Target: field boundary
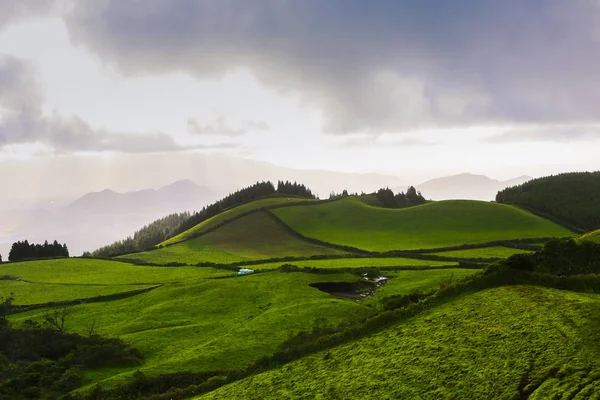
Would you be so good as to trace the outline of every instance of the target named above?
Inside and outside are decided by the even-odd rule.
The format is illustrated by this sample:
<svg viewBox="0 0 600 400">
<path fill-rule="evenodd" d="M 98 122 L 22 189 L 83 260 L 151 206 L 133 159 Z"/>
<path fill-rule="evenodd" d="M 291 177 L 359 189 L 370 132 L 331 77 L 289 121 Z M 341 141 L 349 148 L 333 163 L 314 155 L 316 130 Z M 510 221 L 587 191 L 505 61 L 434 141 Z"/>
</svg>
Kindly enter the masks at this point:
<svg viewBox="0 0 600 400">
<path fill-rule="evenodd" d="M 131 297 L 148 292 L 163 286 L 163 283 L 152 287 L 124 292 L 115 293 L 113 294 L 96 296 L 92 297 L 69 300 L 54 302 L 41 303 L 28 305 L 13 305 L 10 314 L 16 314 L 33 310 L 50 307 L 64 307 L 83 304 L 95 303 L 119 300 Z"/>
</svg>

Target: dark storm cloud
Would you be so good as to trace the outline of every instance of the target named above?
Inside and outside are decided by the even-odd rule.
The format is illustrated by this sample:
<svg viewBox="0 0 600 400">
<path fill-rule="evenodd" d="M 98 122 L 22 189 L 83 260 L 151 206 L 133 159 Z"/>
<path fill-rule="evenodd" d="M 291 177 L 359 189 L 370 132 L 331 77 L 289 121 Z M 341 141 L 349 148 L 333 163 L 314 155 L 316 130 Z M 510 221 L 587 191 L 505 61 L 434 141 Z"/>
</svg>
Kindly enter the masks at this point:
<svg viewBox="0 0 600 400">
<path fill-rule="evenodd" d="M 444 1 L 284 0 L 79 0 L 66 20 L 73 42 L 87 47 L 128 74 L 186 71 L 202 76 L 215 76 L 240 65 L 249 66 L 263 82 L 283 91 L 298 91 L 306 102 L 323 109 L 330 132 L 392 132 L 421 127 L 516 123 L 584 123 L 598 120 L 597 105 L 600 101 L 600 7 L 593 0 L 480 0 Z"/>
<path fill-rule="evenodd" d="M 185 147 L 176 143 L 171 136 L 164 133 L 140 133 L 136 134 L 113 132 L 102 129 L 95 129 L 78 117 L 65 117 L 57 114 L 47 115 L 42 114 L 42 98 L 36 76 L 36 69 L 29 63 L 16 57 L 0 55 L 0 150 L 8 145 L 40 142 L 51 147 L 57 152 L 66 153 L 78 151 L 114 151 L 128 153 L 175 151 L 197 148 L 212 148 L 216 146 L 195 146 Z M 217 145 L 218 148 L 226 147 L 232 145 Z"/>
<path fill-rule="evenodd" d="M 243 123 L 235 125 L 227 121 L 226 117 L 220 117 L 209 123 L 202 123 L 193 118 L 188 118 L 187 123 L 187 129 L 189 133 L 197 135 L 212 135 L 232 137 L 236 137 L 241 136 L 251 131 L 266 131 L 270 130 L 270 126 L 263 121 L 244 121 Z"/>
</svg>

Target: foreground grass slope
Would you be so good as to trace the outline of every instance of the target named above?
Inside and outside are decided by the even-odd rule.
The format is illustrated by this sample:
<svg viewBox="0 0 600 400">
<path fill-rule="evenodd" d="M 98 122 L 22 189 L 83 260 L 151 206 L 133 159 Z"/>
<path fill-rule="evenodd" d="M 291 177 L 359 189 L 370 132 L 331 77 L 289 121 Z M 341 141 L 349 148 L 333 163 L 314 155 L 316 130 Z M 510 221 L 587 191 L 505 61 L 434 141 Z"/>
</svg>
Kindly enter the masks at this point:
<svg viewBox="0 0 600 400">
<path fill-rule="evenodd" d="M 600 363 L 597 356 L 600 333 L 600 296 L 526 286 L 514 286 L 486 290 L 457 298 L 371 336 L 306 357 L 276 369 L 227 385 L 198 399 L 257 399 L 370 398 L 386 399 L 409 398 L 492 398 L 499 399 L 594 398 L 600 389 Z"/>
<path fill-rule="evenodd" d="M 311 201 L 310 199 L 294 197 L 270 197 L 267 198 L 256 200 L 225 211 L 203 222 L 184 232 L 169 239 L 158 245 L 160 247 L 175 244 L 197 236 L 226 222 L 239 217 L 244 214 L 269 206 Z"/>
<path fill-rule="evenodd" d="M 554 223 L 512 206 L 486 202 L 462 200 L 442 201 L 404 209 L 386 209 L 371 207 L 351 196 L 338 201 L 321 204 L 279 208 L 272 211 L 288 225 L 303 235 L 336 244 L 350 246 L 371 251 L 384 251 L 406 249 L 421 249 L 454 246 L 470 243 L 483 243 L 492 241 L 542 237 L 560 237 L 572 235 L 570 231 Z"/>
<path fill-rule="evenodd" d="M 194 239 L 187 240 L 181 243 L 145 252 L 121 256 L 120 258 L 140 260 L 159 264 L 173 262 L 192 264 L 203 262 L 228 263 L 247 260 L 265 259 L 290 256 L 299 257 L 306 257 L 314 255 L 328 255 L 345 254 L 341 251 L 313 244 L 312 244 L 291 234 L 279 223 L 264 212 L 256 212 L 226 224 L 215 230 Z"/>
<path fill-rule="evenodd" d="M 291 335 L 318 325 L 334 325 L 363 318 L 373 314 L 375 309 L 357 302 L 339 299 L 309 286 L 310 283 L 334 281 L 355 281 L 358 277 L 348 274 L 330 274 L 324 275 L 293 273 L 285 274 L 273 272 L 225 279 L 189 279 L 181 283 L 169 283 L 153 290 L 133 297 L 100 303 L 91 303 L 72 306 L 66 323 L 66 331 L 85 334 L 86 328 L 94 321 L 95 333 L 107 337 L 118 337 L 141 351 L 144 356 L 143 366 L 130 369 L 105 369 L 88 376 L 87 384 L 100 380 L 108 386 L 129 380 L 134 370 L 139 369 L 149 376 L 180 371 L 206 371 L 224 368 L 238 368 L 274 352 L 279 345 Z M 43 321 L 44 309 L 14 314 L 10 319 L 16 327 L 27 320 Z M 176 271 L 177 267 L 163 269 Z"/>
</svg>

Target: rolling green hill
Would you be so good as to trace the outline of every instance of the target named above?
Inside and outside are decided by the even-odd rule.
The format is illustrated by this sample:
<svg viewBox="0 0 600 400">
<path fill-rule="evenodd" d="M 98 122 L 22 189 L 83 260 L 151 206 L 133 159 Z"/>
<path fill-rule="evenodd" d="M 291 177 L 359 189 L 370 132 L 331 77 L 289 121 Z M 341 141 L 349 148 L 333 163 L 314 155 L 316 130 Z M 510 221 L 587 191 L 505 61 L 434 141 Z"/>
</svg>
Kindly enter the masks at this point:
<svg viewBox="0 0 600 400">
<path fill-rule="evenodd" d="M 600 305 L 600 296 L 524 286 L 512 286 L 487 290 L 455 299 L 373 335 L 303 358 L 276 369 L 244 379 L 197 398 L 202 399 L 244 399 L 383 398 L 390 399 L 409 398 L 500 399 L 593 398 L 600 390 L 600 364 L 597 360 L 597 344 L 600 339 L 600 316 L 596 311 Z"/>
<path fill-rule="evenodd" d="M 250 202 L 225 211 L 197 225 L 192 228 L 169 239 L 161 243 L 159 247 L 175 244 L 197 236 L 217 227 L 226 222 L 238 218 L 242 215 L 246 214 L 258 209 L 270 206 L 277 205 L 299 202 L 305 202 L 312 201 L 308 199 L 293 197 L 271 197 Z"/>
<path fill-rule="evenodd" d="M 595 242 L 600 244 L 600 230 L 595 230 L 597 231 L 590 232 L 580 237 L 579 240 Z"/>
<path fill-rule="evenodd" d="M 180 262 L 190 264 L 196 264 L 202 262 L 229 263 L 247 260 L 265 259 L 290 256 L 303 257 L 315 255 L 329 255 L 344 254 L 341 251 L 309 243 L 291 234 L 280 224 L 264 212 L 256 212 L 232 221 L 199 237 L 150 251 L 122 256 L 119 258 L 132 259 L 159 264 L 171 262 Z M 230 211 L 240 212 L 236 208 Z"/>
<path fill-rule="evenodd" d="M 340 245 L 350 246 L 371 251 L 384 251 L 406 249 L 422 249 L 461 245 L 468 243 L 483 243 L 492 241 L 555 236 L 559 237 L 573 235 L 569 230 L 549 221 L 512 206 L 486 202 L 461 200 L 436 202 L 404 209 L 386 209 L 370 207 L 353 197 L 348 197 L 338 201 L 321 204 L 279 208 L 274 210 L 274 214 L 295 230 L 305 236 Z"/>
</svg>

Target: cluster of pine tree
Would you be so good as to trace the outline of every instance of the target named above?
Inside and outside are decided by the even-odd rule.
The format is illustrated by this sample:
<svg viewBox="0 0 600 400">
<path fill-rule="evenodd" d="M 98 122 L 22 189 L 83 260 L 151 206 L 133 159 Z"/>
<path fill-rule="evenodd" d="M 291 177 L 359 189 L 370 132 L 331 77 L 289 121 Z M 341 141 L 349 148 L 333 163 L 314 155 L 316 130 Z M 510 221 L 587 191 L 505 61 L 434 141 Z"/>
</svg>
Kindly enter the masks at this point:
<svg viewBox="0 0 600 400">
<path fill-rule="evenodd" d="M 518 186 L 505 189 L 499 192 L 496 197 L 496 202 L 516 205 L 537 213 L 561 223 L 586 231 L 600 229 L 600 172 L 584 172 L 582 173 L 567 173 L 535 179 Z"/>
<path fill-rule="evenodd" d="M 419 205 L 426 203 L 427 201 L 422 195 L 420 191 L 417 191 L 413 186 L 409 186 L 406 193 L 400 192 L 396 194 L 389 188 L 381 188 L 376 193 L 377 198 L 383 207 L 390 208 L 401 208 Z"/>
<path fill-rule="evenodd" d="M 108 257 L 120 254 L 124 254 L 138 251 L 148 249 L 170 237 L 171 233 L 184 222 L 190 218 L 191 214 L 187 211 L 182 213 L 174 213 L 150 223 L 134 233 L 133 237 L 128 237 L 124 240 L 120 240 L 96 250 L 92 254 L 85 252 L 83 256 Z"/>
<path fill-rule="evenodd" d="M 50 245 L 47 240 L 42 244 L 31 244 L 26 240 L 24 241 L 20 241 L 13 243 L 8 257 L 9 261 L 17 261 L 29 259 L 33 259 L 53 257 L 69 257 L 69 252 L 66 244 L 59 244 L 56 240 Z"/>
<path fill-rule="evenodd" d="M 305 186 L 306 185 L 296 183 L 296 182 L 292 183 L 288 181 L 278 181 L 276 192 L 279 194 L 284 194 L 297 196 L 314 199 L 315 197 L 310 189 Z"/>
</svg>

